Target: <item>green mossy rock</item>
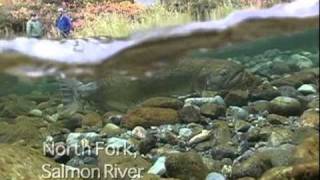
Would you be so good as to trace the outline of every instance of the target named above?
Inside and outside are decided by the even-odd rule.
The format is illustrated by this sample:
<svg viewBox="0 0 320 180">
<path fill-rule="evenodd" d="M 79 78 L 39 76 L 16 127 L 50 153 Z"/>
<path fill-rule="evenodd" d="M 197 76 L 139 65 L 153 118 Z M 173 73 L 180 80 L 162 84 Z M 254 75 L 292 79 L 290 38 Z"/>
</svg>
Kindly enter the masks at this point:
<svg viewBox="0 0 320 180">
<path fill-rule="evenodd" d="M 174 98 L 162 97 L 156 97 L 148 99 L 141 104 L 141 106 L 146 107 L 154 107 L 165 108 L 169 108 L 177 110 L 181 109 L 183 106 L 183 102 L 179 100 Z"/>
<path fill-rule="evenodd" d="M 196 153 L 192 152 L 189 152 L 185 153 L 176 153 L 168 156 L 166 160 L 165 164 L 167 171 L 168 176 L 173 178 L 177 178 L 183 180 L 200 180 L 205 179 L 209 171 L 205 164 L 204 164 L 200 155 Z"/>
<path fill-rule="evenodd" d="M 98 113 L 94 112 L 91 112 L 87 113 L 87 114 L 83 116 L 82 122 L 82 126 L 94 126 L 101 127 L 102 125 L 102 118 Z"/>
<path fill-rule="evenodd" d="M 318 160 L 313 162 L 300 164 L 299 165 L 287 166 L 281 166 L 275 167 L 265 172 L 260 179 L 261 180 L 283 180 L 302 179 L 319 179 L 319 164 Z"/>
<path fill-rule="evenodd" d="M 39 180 L 41 175 L 45 175 L 45 174 L 42 168 L 43 165 L 48 164 L 54 166 L 58 165 L 52 161 L 43 156 L 40 152 L 31 148 L 23 147 L 15 145 L 0 144 L 0 175 L 1 179 L 7 179 L 3 177 L 7 177 L 10 179 L 28 179 Z"/>
<path fill-rule="evenodd" d="M 123 117 L 123 125 L 126 127 L 131 129 L 137 126 L 149 127 L 152 126 L 159 126 L 165 124 L 174 124 L 179 122 L 178 116 L 178 112 L 172 109 L 164 108 L 151 108 L 141 107 L 143 108 L 138 108 L 127 113 L 128 114 Z"/>
<path fill-rule="evenodd" d="M 289 76 L 278 79 L 271 82 L 271 84 L 278 87 L 283 86 L 292 86 L 296 88 L 297 88 L 304 84 L 310 84 L 315 83 L 319 81 L 319 68 L 314 68 L 312 69 L 308 69 L 297 72 Z"/>
<path fill-rule="evenodd" d="M 271 101 L 271 113 L 277 114 L 280 115 L 287 116 L 300 115 L 303 109 L 301 108 L 303 108 L 301 104 L 297 99 L 289 97 L 282 96 L 278 96 L 280 97 L 277 97 Z"/>
</svg>

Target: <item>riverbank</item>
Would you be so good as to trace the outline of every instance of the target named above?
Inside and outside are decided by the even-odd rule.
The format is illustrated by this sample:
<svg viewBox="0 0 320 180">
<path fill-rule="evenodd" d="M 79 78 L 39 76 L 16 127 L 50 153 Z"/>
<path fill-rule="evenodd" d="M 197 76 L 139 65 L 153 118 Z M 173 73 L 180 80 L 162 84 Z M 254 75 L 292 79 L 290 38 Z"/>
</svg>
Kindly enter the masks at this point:
<svg viewBox="0 0 320 180">
<path fill-rule="evenodd" d="M 14 4 L 7 3 L 0 6 L 0 36 L 5 37 L 12 37 L 17 35 L 22 36 L 25 34 L 25 25 L 32 11 L 37 12 L 40 16 L 45 28 L 46 38 L 52 39 L 58 37 L 54 27 L 55 18 L 57 17 L 57 9 L 62 6 L 69 10 L 69 13 L 73 19 L 74 30 L 72 37 L 88 37 L 97 36 L 120 37 L 127 37 L 128 35 L 138 31 L 146 30 L 150 28 L 186 24 L 193 21 L 204 20 L 215 20 L 224 17 L 231 12 L 237 10 L 247 8 L 261 8 L 271 4 L 264 5 L 253 1 L 236 2 L 230 1 L 222 1 L 217 4 L 210 1 L 189 1 L 196 3 L 183 5 L 174 5 L 174 2 L 162 4 L 156 3 L 151 6 L 127 1 L 74 1 L 69 1 L 63 4 L 53 1 L 38 2 L 25 0 L 20 0 Z M 199 11 L 199 7 L 207 7 Z M 273 4 L 279 3 L 274 1 Z"/>
</svg>

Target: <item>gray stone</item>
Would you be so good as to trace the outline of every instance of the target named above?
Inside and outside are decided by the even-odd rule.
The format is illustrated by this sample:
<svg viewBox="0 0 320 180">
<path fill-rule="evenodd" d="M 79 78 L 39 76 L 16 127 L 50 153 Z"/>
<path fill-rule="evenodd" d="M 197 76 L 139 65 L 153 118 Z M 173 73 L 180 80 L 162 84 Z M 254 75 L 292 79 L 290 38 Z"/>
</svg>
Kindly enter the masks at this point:
<svg viewBox="0 0 320 180">
<path fill-rule="evenodd" d="M 220 96 L 216 96 L 214 97 L 197 98 L 189 98 L 185 100 L 185 104 L 191 104 L 195 105 L 200 106 L 207 103 L 211 103 L 221 105 L 225 105 L 225 103 L 222 97 Z"/>
<path fill-rule="evenodd" d="M 188 139 L 192 136 L 192 130 L 188 128 L 181 128 L 179 131 L 179 137 L 183 138 Z"/>
<path fill-rule="evenodd" d="M 309 84 L 304 84 L 298 88 L 298 91 L 304 94 L 313 94 L 317 93 L 317 91 L 315 87 L 313 86 L 315 85 Z"/>
<path fill-rule="evenodd" d="M 230 106 L 227 110 L 227 116 L 230 116 L 234 118 L 234 120 L 238 120 L 240 119 L 244 120 L 248 119 L 249 113 L 248 114 L 247 110 L 244 109 L 236 106 Z"/>
<path fill-rule="evenodd" d="M 72 147 L 77 146 L 79 145 L 81 140 L 85 139 L 89 141 L 91 143 L 97 142 L 100 138 L 100 137 L 97 133 L 91 132 L 89 133 L 70 133 L 68 136 L 66 141 L 67 145 Z"/>
<path fill-rule="evenodd" d="M 160 157 L 159 157 L 155 163 L 153 165 L 148 171 L 147 173 L 149 174 L 153 174 L 161 176 L 162 175 L 166 173 L 166 169 L 165 165 L 166 157 L 162 156 Z"/>
<path fill-rule="evenodd" d="M 226 176 L 225 178 L 222 174 L 214 172 L 211 172 L 211 174 L 210 172 L 206 178 L 206 180 L 226 180 Z"/>
<path fill-rule="evenodd" d="M 291 86 L 282 86 L 278 88 L 279 92 L 280 92 L 281 96 L 292 97 L 292 98 L 296 98 L 301 95 L 303 95 L 297 90 L 295 90 L 297 89 Z"/>
</svg>

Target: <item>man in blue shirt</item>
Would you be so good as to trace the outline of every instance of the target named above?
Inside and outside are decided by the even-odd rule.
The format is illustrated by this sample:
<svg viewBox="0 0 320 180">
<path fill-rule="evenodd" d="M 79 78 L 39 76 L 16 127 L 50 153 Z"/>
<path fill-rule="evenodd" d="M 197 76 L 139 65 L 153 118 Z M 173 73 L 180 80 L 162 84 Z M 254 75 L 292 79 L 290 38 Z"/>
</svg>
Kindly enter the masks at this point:
<svg viewBox="0 0 320 180">
<path fill-rule="evenodd" d="M 66 38 L 68 37 L 70 33 L 72 28 L 72 24 L 71 19 L 67 14 L 65 10 L 61 8 L 58 9 L 59 15 L 56 21 L 56 26 L 58 30 L 60 35 L 62 38 Z"/>
</svg>

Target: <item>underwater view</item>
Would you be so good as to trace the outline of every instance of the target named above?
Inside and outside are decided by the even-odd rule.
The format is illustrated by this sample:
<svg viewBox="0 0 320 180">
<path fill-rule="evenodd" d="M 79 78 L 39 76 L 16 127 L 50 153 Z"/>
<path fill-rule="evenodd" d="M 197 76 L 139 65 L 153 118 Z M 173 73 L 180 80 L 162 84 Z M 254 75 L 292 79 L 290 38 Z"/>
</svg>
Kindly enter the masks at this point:
<svg viewBox="0 0 320 180">
<path fill-rule="evenodd" d="M 272 1 L 248 0 L 179 0 L 165 1 L 147 0 L 129 1 L 87 0 L 63 1 L 47 0 L 41 1 L 21 0 L 19 7 L 15 1 L 5 0 L 0 2 L 0 180 L 41 180 L 46 179 L 73 180 L 227 180 L 319 180 L 319 0 Z M 50 16 L 52 12 L 59 14 L 55 22 Z"/>
</svg>

